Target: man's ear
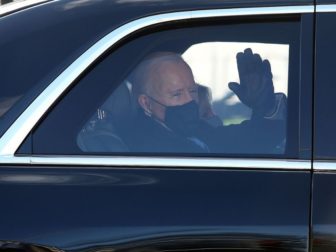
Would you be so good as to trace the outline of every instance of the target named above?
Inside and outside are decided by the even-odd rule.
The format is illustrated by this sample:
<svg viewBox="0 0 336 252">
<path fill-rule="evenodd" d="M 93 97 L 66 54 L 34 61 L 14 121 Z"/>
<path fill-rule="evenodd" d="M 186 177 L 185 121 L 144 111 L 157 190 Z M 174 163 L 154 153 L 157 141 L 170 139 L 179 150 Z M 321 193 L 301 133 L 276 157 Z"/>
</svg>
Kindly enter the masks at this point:
<svg viewBox="0 0 336 252">
<path fill-rule="evenodd" d="M 138 96 L 138 102 L 139 104 L 146 113 L 150 114 L 152 113 L 151 110 L 150 100 L 149 99 L 146 95 L 142 94 Z"/>
</svg>

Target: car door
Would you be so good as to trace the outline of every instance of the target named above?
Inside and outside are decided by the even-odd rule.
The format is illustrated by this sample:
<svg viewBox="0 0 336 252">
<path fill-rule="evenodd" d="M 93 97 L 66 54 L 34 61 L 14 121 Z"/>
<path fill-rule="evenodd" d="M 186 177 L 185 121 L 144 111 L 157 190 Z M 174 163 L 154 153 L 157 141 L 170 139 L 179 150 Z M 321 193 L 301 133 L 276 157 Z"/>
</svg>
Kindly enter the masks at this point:
<svg viewBox="0 0 336 252">
<path fill-rule="evenodd" d="M 315 89 L 315 124 L 314 154 L 313 199 L 312 218 L 312 242 L 313 251 L 331 251 L 335 250 L 335 244 L 334 240 L 335 234 L 335 202 L 334 198 L 335 192 L 335 151 L 334 136 L 335 114 L 333 110 L 335 103 L 334 95 L 335 93 L 333 67 L 332 60 L 333 62 L 335 38 L 334 34 L 327 32 L 334 26 L 336 19 L 334 1 L 318 1 L 316 19 L 316 68 L 315 72 L 316 76 Z"/>
<path fill-rule="evenodd" d="M 0 239 L 5 248 L 19 246 L 25 247 L 40 246 L 47 250 L 86 251 L 202 251 L 206 250 L 271 251 L 309 251 L 311 169 L 311 113 L 312 75 L 306 73 L 312 72 L 313 26 L 313 6 L 297 6 L 278 8 L 211 9 L 150 15 L 126 24 L 112 31 L 96 43 L 55 79 L 15 122 L 2 138 L 0 187 L 2 200 Z M 265 132 L 268 128 L 222 137 L 218 134 L 220 149 L 206 151 L 182 150 L 135 149 L 132 145 L 134 130 L 142 130 L 134 121 L 133 115 L 141 110 L 135 98 L 134 69 L 150 55 L 166 52 L 181 56 L 191 70 L 196 83 L 211 90 L 210 105 L 225 130 L 238 127 L 255 116 L 227 87 L 227 81 L 240 82 L 235 56 L 248 48 L 261 56 L 263 62 L 269 60 L 272 70 L 274 90 L 286 100 L 281 118 L 261 118 L 286 125 L 281 132 L 284 136 L 271 147 L 263 136 L 273 137 L 273 131 Z M 257 139 L 248 145 L 238 144 L 246 138 Z"/>
</svg>

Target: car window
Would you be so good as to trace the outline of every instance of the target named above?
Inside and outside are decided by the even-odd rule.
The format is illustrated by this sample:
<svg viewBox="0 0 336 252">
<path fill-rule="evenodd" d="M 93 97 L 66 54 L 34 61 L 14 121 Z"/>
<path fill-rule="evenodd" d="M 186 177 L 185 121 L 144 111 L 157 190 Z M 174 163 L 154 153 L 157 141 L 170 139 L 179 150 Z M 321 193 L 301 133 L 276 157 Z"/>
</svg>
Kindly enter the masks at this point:
<svg viewBox="0 0 336 252">
<path fill-rule="evenodd" d="M 157 28 L 151 31 L 144 32 L 113 49 L 89 71 L 78 79 L 74 86 L 33 132 L 33 154 L 129 155 L 192 156 L 196 155 L 215 156 L 264 156 L 293 157 L 297 149 L 288 147 L 296 144 L 298 129 L 297 117 L 298 109 L 295 101 L 298 87 L 299 65 L 298 67 L 300 28 L 296 19 L 260 21 L 258 19 L 245 22 L 233 19 L 203 25 L 185 24 Z"/>
</svg>

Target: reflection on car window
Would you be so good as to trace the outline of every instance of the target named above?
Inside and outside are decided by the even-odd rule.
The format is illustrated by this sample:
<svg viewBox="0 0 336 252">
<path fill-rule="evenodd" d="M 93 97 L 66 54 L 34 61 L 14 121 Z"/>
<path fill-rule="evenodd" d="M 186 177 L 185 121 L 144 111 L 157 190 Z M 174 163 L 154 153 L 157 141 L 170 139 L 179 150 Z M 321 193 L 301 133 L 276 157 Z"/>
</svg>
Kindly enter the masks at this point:
<svg viewBox="0 0 336 252">
<path fill-rule="evenodd" d="M 296 45 L 299 35 L 299 26 L 294 22 L 274 22 L 232 25 L 201 26 L 150 33 L 133 40 L 108 56 L 83 78 L 79 82 L 48 116 L 34 134 L 34 153 L 60 154 L 66 152 L 72 154 L 132 155 L 235 156 L 286 156 L 289 142 L 287 137 L 288 113 L 294 113 L 296 108 L 288 107 L 289 94 L 289 89 L 298 86 L 289 83 L 297 82 L 298 71 L 288 71 L 292 61 L 297 62 L 298 51 Z M 51 148 L 40 141 L 51 129 L 60 136 Z M 253 29 L 257 27 L 254 37 L 237 35 L 237 30 Z M 284 32 L 281 36 L 274 32 L 276 27 L 281 27 Z M 66 126 L 58 122 L 64 117 L 68 118 Z M 294 127 L 290 135 L 297 134 Z"/>
</svg>

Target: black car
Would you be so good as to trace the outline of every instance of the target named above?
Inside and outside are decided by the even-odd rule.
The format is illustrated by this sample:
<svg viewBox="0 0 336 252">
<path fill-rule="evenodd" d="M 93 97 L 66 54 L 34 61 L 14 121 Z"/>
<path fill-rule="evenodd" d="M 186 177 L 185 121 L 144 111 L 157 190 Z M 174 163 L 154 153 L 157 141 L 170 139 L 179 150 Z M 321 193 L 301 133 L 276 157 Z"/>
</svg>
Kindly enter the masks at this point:
<svg viewBox="0 0 336 252">
<path fill-rule="evenodd" d="M 336 182 L 334 161 L 336 157 L 336 85 L 336 45 L 336 0 L 206 0 L 72 0 L 28 1 L 0 6 L 0 200 L 0 251 L 276 251 L 336 251 Z"/>
</svg>

